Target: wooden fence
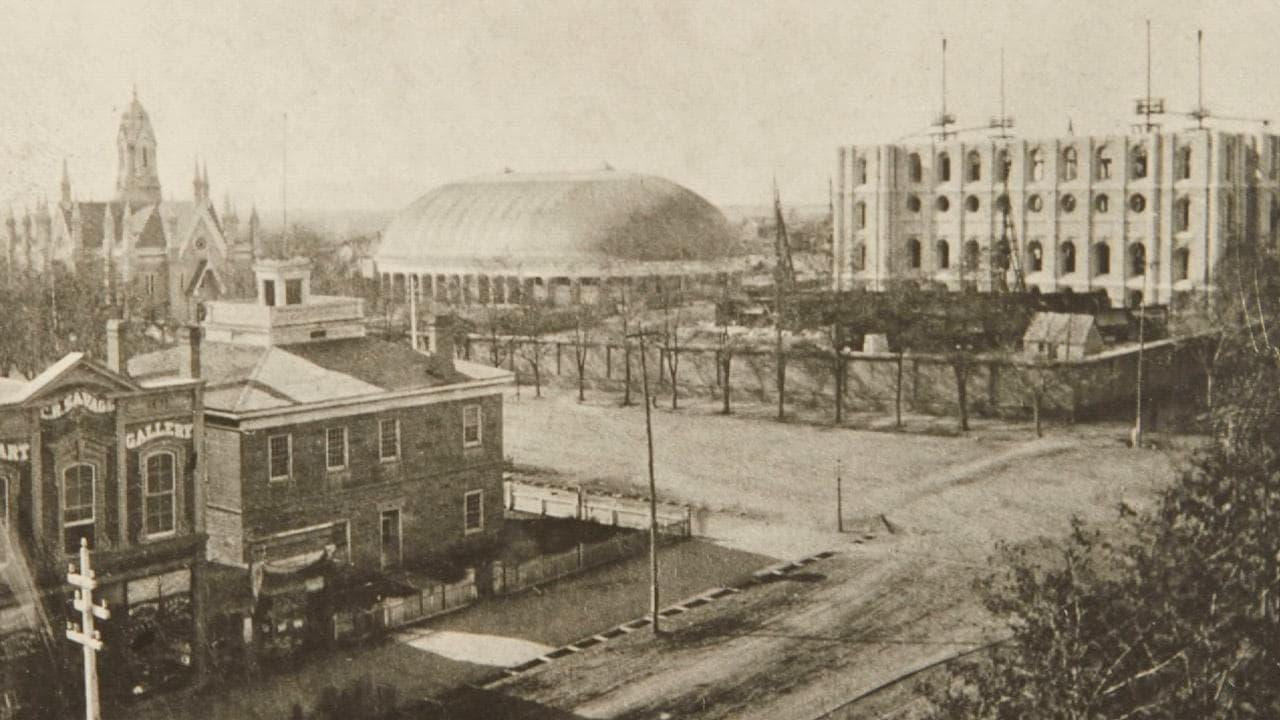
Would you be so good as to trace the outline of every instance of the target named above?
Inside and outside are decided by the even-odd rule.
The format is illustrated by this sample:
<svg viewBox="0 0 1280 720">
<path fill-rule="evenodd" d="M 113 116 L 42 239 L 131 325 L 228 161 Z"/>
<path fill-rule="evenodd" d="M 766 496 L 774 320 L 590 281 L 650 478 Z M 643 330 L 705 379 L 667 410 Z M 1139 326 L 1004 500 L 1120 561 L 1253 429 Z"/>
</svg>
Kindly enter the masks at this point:
<svg viewBox="0 0 1280 720">
<path fill-rule="evenodd" d="M 475 602 L 479 595 L 473 569 L 469 569 L 465 578 L 458 582 L 450 584 L 435 584 L 422 588 L 417 594 L 386 598 L 381 603 L 383 628 L 392 629 L 416 622 L 423 619 L 469 605 Z"/>
<path fill-rule="evenodd" d="M 507 509 L 546 517 L 569 518 L 605 525 L 636 529 L 649 529 L 650 510 L 648 500 L 593 493 L 508 479 L 504 483 L 504 498 Z M 692 534 L 691 511 L 688 507 L 659 504 L 657 515 L 660 531 L 665 535 L 688 537 Z"/>
<path fill-rule="evenodd" d="M 539 556 L 525 561 L 512 563 L 495 563 L 493 567 L 493 586 L 495 594 L 511 593 L 556 579 L 565 577 L 587 569 L 643 553 L 648 546 L 648 536 L 640 533 L 629 533 L 594 543 L 580 543 L 575 547 L 560 553 Z M 680 535 L 663 535 L 664 542 L 671 542 L 680 539 Z"/>
</svg>

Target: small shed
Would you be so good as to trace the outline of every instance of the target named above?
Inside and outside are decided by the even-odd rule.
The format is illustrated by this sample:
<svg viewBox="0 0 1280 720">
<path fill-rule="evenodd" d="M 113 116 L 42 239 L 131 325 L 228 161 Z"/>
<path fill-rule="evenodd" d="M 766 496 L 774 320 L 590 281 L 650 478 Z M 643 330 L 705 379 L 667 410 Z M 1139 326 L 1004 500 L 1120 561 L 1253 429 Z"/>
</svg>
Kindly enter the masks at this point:
<svg viewBox="0 0 1280 720">
<path fill-rule="evenodd" d="M 1103 349 L 1103 340 L 1097 328 L 1094 316 L 1086 314 L 1040 312 L 1033 317 L 1023 337 L 1023 350 L 1028 357 L 1051 360 L 1075 360 L 1098 353 Z"/>
</svg>

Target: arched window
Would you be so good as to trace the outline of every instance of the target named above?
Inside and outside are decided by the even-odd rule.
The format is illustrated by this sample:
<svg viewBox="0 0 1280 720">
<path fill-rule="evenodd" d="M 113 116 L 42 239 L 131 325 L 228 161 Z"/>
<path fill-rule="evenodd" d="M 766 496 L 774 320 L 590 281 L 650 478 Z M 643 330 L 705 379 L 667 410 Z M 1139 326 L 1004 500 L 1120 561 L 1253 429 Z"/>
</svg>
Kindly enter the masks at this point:
<svg viewBox="0 0 1280 720">
<path fill-rule="evenodd" d="M 1178 154 L 1177 172 L 1179 179 L 1190 179 L 1192 166 L 1192 148 L 1183 146 L 1179 149 Z"/>
<path fill-rule="evenodd" d="M 980 206 L 980 202 L 977 196 L 973 195 L 969 195 L 965 201 L 966 210 L 970 212 L 977 212 Z"/>
<path fill-rule="evenodd" d="M 922 181 L 923 172 L 921 159 L 919 153 L 911 153 L 908 158 L 908 169 L 910 180 L 917 183 Z"/>
<path fill-rule="evenodd" d="M 980 252 L 980 247 L 977 240 L 971 239 L 965 243 L 964 249 L 963 268 L 968 271 L 977 270 L 979 266 Z"/>
<path fill-rule="evenodd" d="M 1181 197 L 1175 203 L 1175 228 L 1179 231 L 1185 231 L 1189 229 L 1190 223 L 1190 199 L 1187 197 Z"/>
<path fill-rule="evenodd" d="M 968 153 L 966 162 L 967 168 L 967 177 L 968 181 L 977 181 L 981 179 L 981 155 L 977 150 L 973 150 Z"/>
<path fill-rule="evenodd" d="M 855 176 L 856 180 L 859 185 L 865 185 L 867 181 L 867 162 L 865 158 L 860 158 L 856 161 L 855 168 Z"/>
<path fill-rule="evenodd" d="M 1011 207 L 1009 198 L 1006 194 L 1001 194 L 996 198 L 995 205 L 998 212 L 1005 213 L 1009 212 Z"/>
<path fill-rule="evenodd" d="M 1145 246 L 1141 243 L 1131 243 L 1128 249 L 1128 276 L 1133 277 L 1142 276 L 1146 270 L 1146 261 Z"/>
<path fill-rule="evenodd" d="M 1093 275 L 1097 276 L 1110 274 L 1110 249 L 1106 242 L 1099 242 L 1093 246 Z"/>
<path fill-rule="evenodd" d="M 1143 179 L 1147 177 L 1148 173 L 1148 155 L 1145 146 L 1141 145 L 1137 145 L 1131 151 L 1131 161 L 1130 163 L 1132 179 Z"/>
<path fill-rule="evenodd" d="M 939 196 L 935 202 L 936 209 L 940 212 L 948 212 L 950 204 L 948 198 L 944 196 Z"/>
<path fill-rule="evenodd" d="M 866 226 L 866 206 L 864 202 L 858 202 L 855 206 L 855 221 L 857 229 L 864 229 Z"/>
<path fill-rule="evenodd" d="M 1105 180 L 1111 178 L 1112 168 L 1111 169 L 1112 160 L 1109 148 L 1105 145 L 1098 147 L 1095 153 L 1094 174 L 1095 180 Z"/>
<path fill-rule="evenodd" d="M 1173 267 L 1175 280 L 1185 280 L 1189 278 L 1190 262 L 1190 253 L 1188 248 L 1179 248 L 1173 254 Z"/>
<path fill-rule="evenodd" d="M 176 527 L 176 505 L 177 465 L 174 452 L 160 451 L 148 455 L 145 460 L 144 497 L 144 532 L 146 536 L 162 536 L 174 532 Z"/>
<path fill-rule="evenodd" d="M 64 534 L 64 549 L 69 554 L 77 552 L 82 538 L 87 540 L 90 547 L 94 547 L 95 537 L 94 531 L 95 511 L 96 466 L 86 463 L 78 463 L 65 468 L 63 472 L 62 495 L 62 515 Z"/>
<path fill-rule="evenodd" d="M 1033 194 L 1027 198 L 1027 206 L 1028 210 L 1034 213 L 1038 213 L 1042 211 L 1043 207 L 1043 198 L 1038 194 Z"/>
<path fill-rule="evenodd" d="M 1027 271 L 1033 273 L 1043 271 L 1043 249 L 1041 243 L 1037 241 L 1033 241 L 1028 244 L 1026 252 L 1027 256 Z"/>
<path fill-rule="evenodd" d="M 1010 174 L 1012 162 L 1007 148 L 1001 148 L 996 155 L 997 180 L 1001 182 L 1008 181 Z"/>
<path fill-rule="evenodd" d="M 1063 162 L 1062 169 L 1062 179 L 1065 181 L 1075 180 L 1078 176 L 1078 150 L 1073 146 L 1069 146 L 1063 150 L 1062 157 Z"/>
<path fill-rule="evenodd" d="M 907 197 L 906 204 L 907 209 L 912 212 L 919 212 L 921 208 L 921 202 L 918 196 L 912 194 Z"/>
<path fill-rule="evenodd" d="M 937 157 L 937 182 L 946 182 L 950 181 L 951 175 L 951 161 L 948 153 L 942 152 Z"/>
<path fill-rule="evenodd" d="M 1104 214 L 1108 212 L 1109 208 L 1109 199 L 1107 195 L 1103 194 L 1100 194 L 1095 197 L 1094 204 L 1095 211 L 1100 214 Z"/>
<path fill-rule="evenodd" d="M 1145 211 L 1146 207 L 1146 197 L 1139 193 L 1135 193 L 1130 196 L 1129 205 L 1131 211 L 1136 214 L 1139 214 Z"/>
<path fill-rule="evenodd" d="M 1029 168 L 1032 181 L 1038 181 L 1043 180 L 1045 164 L 1043 154 L 1038 148 L 1030 151 L 1029 156 Z"/>
<path fill-rule="evenodd" d="M 861 271 L 865 269 L 866 261 L 866 247 L 863 243 L 858 243 L 854 246 L 851 259 L 854 271 Z"/>
<path fill-rule="evenodd" d="M 1069 214 L 1073 213 L 1077 205 L 1075 197 L 1070 194 L 1064 194 L 1060 201 L 1060 208 L 1064 214 Z"/>
<path fill-rule="evenodd" d="M 918 239 L 913 237 L 908 240 L 907 245 L 908 264 L 911 269 L 920 269 L 921 265 L 921 245 Z"/>
<path fill-rule="evenodd" d="M 936 243 L 936 255 L 937 267 L 944 270 L 950 268 L 949 247 L 948 243 L 944 238 Z"/>
<path fill-rule="evenodd" d="M 1066 241 L 1060 247 L 1060 269 L 1062 274 L 1069 274 L 1076 272 L 1076 251 L 1074 243 L 1070 241 Z"/>
</svg>

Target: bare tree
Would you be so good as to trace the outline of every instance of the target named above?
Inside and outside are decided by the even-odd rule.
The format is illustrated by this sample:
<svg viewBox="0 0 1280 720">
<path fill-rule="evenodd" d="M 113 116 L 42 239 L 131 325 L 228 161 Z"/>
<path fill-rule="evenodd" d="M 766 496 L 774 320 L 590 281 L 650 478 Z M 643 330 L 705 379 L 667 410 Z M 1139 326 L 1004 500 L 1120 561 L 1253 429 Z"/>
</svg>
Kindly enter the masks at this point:
<svg viewBox="0 0 1280 720">
<path fill-rule="evenodd" d="M 661 347 L 665 358 L 671 384 L 671 409 L 678 409 L 678 374 L 681 344 L 683 297 L 679 287 L 671 288 L 664 285 L 661 295 L 661 301 L 663 317 L 662 343 Z"/>
<path fill-rule="evenodd" d="M 630 278 L 624 278 L 624 281 L 618 284 L 618 296 L 615 305 L 618 316 L 618 338 L 623 349 L 624 371 L 624 384 L 622 404 L 625 408 L 633 403 L 632 357 L 633 348 L 631 335 L 640 327 L 640 319 L 643 312 L 643 303 L 638 301 L 632 288 Z"/>
<path fill-rule="evenodd" d="M 541 398 L 541 382 L 543 362 L 547 351 L 546 344 L 543 338 L 550 326 L 548 310 L 545 303 L 531 299 L 522 306 L 517 314 L 517 322 L 515 336 L 519 353 L 534 375 L 535 397 Z"/>
<path fill-rule="evenodd" d="M 732 390 L 731 375 L 734 356 L 743 346 L 743 329 L 726 324 L 720 326 L 717 336 L 716 356 L 719 380 L 722 397 L 722 414 L 727 415 L 731 414 L 731 398 Z"/>
<path fill-rule="evenodd" d="M 574 360 L 577 373 L 578 401 L 585 401 L 585 369 L 593 333 L 599 321 L 599 314 L 594 306 L 579 303 L 573 310 L 572 344 L 574 353 Z"/>
</svg>

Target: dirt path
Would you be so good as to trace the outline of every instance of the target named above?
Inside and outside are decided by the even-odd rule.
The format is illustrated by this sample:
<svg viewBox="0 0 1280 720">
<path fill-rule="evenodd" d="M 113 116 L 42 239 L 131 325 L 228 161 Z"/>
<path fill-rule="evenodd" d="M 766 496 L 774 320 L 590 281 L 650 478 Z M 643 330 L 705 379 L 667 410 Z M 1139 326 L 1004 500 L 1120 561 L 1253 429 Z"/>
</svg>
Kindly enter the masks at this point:
<svg viewBox="0 0 1280 720">
<path fill-rule="evenodd" d="M 989 570 L 994 540 L 1020 541 L 1065 532 L 1072 514 L 1096 521 L 1112 519 L 1119 501 L 1141 507 L 1171 475 L 1169 456 L 1125 449 L 1107 428 L 1056 429 L 1043 439 L 1005 430 L 954 438 L 815 428 L 758 421 L 670 414 L 654 421 L 665 425 L 664 471 L 659 472 L 660 492 L 715 508 L 706 528 L 726 542 L 766 547 L 827 545 L 841 554 L 812 567 L 810 582 L 790 580 L 745 591 L 731 601 L 682 615 L 669 638 L 633 637 L 561 661 L 509 683 L 504 692 L 586 718 L 653 718 L 664 712 L 679 718 L 813 718 L 899 675 L 1004 634 L 985 613 L 971 583 Z M 510 410 L 508 445 L 522 462 L 537 458 L 568 477 L 626 483 L 644 431 L 631 412 L 551 400 Z M 832 469 L 836 457 L 846 461 L 846 520 L 855 532 L 835 533 Z M 572 445 L 562 453 L 549 452 L 545 445 Z"/>
</svg>

